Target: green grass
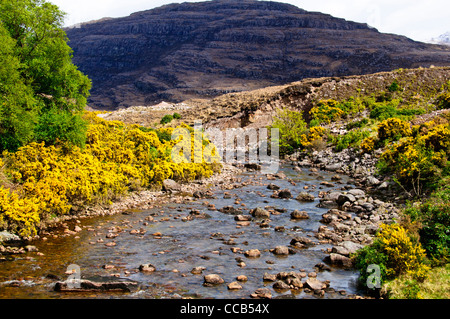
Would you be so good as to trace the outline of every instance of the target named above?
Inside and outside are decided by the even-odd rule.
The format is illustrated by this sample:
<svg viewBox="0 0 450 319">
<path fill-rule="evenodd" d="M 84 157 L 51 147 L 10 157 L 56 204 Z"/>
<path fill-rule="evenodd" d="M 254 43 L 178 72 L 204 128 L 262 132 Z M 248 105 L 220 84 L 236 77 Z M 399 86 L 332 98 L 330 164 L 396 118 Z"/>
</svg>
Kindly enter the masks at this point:
<svg viewBox="0 0 450 319">
<path fill-rule="evenodd" d="M 394 280 L 387 283 L 383 286 L 383 290 L 389 299 L 450 299 L 450 264 L 443 265 L 445 266 L 432 268 L 427 279 L 423 282 L 417 282 L 406 276 L 402 276 Z"/>
</svg>

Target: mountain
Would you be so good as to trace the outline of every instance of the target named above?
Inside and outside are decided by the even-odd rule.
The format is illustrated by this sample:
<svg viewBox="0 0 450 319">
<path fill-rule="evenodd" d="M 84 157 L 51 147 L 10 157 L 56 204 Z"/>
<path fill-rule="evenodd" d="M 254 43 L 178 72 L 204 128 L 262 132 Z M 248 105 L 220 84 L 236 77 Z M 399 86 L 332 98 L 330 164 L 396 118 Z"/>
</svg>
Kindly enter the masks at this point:
<svg viewBox="0 0 450 319">
<path fill-rule="evenodd" d="M 432 43 L 443 45 L 450 45 L 450 32 L 447 32 L 443 34 L 436 38 L 434 38 L 431 40 L 431 44 Z"/>
<path fill-rule="evenodd" d="M 178 102 L 194 98 L 211 98 L 222 94 L 249 90 L 298 81 L 306 78 L 363 74 L 406 68 L 450 65 L 450 47 L 417 42 L 402 36 L 381 33 L 365 24 L 348 21 L 317 12 L 309 12 L 288 4 L 273 2 L 249 0 L 218 0 L 196 3 L 171 4 L 147 11 L 134 13 L 127 17 L 101 20 L 83 24 L 66 30 L 74 55 L 74 63 L 94 81 L 89 106 L 99 109 L 114 109 L 139 105 L 151 105 L 163 101 Z"/>
</svg>

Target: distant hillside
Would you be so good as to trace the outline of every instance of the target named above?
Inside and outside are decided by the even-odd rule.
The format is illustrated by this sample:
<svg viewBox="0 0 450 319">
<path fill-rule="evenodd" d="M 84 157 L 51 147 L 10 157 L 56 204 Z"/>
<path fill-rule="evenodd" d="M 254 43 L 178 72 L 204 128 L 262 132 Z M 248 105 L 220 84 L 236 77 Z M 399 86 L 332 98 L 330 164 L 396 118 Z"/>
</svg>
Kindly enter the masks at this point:
<svg viewBox="0 0 450 319">
<path fill-rule="evenodd" d="M 127 17 L 101 20 L 66 30 L 74 53 L 74 62 L 94 81 L 90 103 L 93 108 L 114 109 L 136 105 L 150 105 L 165 101 L 178 102 L 193 98 L 210 98 L 226 93 L 250 90 L 269 86 L 285 84 L 307 78 L 366 74 L 402 68 L 407 68 L 450 65 L 450 47 L 419 43 L 402 36 L 381 33 L 365 24 L 352 22 L 315 12 L 308 12 L 292 5 L 274 2 L 247 0 L 218 0 L 209 2 L 173 4 L 151 10 L 135 13 Z"/>
<path fill-rule="evenodd" d="M 312 78 L 280 86 L 275 86 L 249 91 L 225 94 L 211 99 L 192 99 L 176 105 L 170 105 L 166 103 L 148 107 L 133 107 L 102 115 L 105 119 L 122 121 L 129 124 L 138 124 L 152 127 L 159 124 L 162 117 L 177 112 L 183 116 L 181 120 L 175 121 L 172 125 L 182 122 L 193 125 L 195 121 L 202 121 L 205 127 L 229 128 L 248 127 L 266 127 L 272 124 L 273 117 L 280 108 L 287 108 L 303 111 L 307 120 L 312 107 L 320 100 L 333 99 L 340 101 L 355 97 L 378 95 L 383 92 L 387 92 L 390 85 L 395 82 L 399 85 L 401 92 L 398 93 L 404 105 L 419 106 L 425 109 L 432 105 L 438 95 L 447 90 L 450 83 L 450 67 L 435 67 L 431 68 L 401 69 L 390 72 L 382 72 L 364 75 L 339 77 Z"/>
</svg>

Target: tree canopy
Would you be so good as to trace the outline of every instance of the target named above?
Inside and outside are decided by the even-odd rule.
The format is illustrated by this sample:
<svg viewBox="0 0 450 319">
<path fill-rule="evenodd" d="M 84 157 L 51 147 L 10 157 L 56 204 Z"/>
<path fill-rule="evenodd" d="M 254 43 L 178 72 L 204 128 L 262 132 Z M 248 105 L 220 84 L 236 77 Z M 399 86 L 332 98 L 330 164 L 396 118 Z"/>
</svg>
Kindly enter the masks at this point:
<svg viewBox="0 0 450 319">
<path fill-rule="evenodd" d="M 72 62 L 73 52 L 68 43 L 68 39 L 63 29 L 64 14 L 57 6 L 43 0 L 1 0 L 0 5 L 0 150 L 16 151 L 19 147 L 33 141 L 43 141 L 50 145 L 60 141 L 66 141 L 80 146 L 84 144 L 86 125 L 80 115 L 86 105 L 92 83 Z"/>
</svg>

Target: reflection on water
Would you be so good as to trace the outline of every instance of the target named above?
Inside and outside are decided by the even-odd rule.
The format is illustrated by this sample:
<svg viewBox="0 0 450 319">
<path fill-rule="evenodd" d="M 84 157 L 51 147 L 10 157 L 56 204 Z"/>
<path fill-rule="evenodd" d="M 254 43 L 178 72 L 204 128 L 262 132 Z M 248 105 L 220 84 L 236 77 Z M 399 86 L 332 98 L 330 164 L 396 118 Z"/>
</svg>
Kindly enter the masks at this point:
<svg viewBox="0 0 450 319">
<path fill-rule="evenodd" d="M 242 182 L 249 181 L 248 185 L 231 190 L 215 192 L 215 198 L 180 204 L 166 204 L 151 210 L 85 220 L 80 224 L 83 230 L 75 236 L 53 238 L 49 235 L 47 240 L 40 240 L 33 243 L 43 255 L 32 254 L 16 255 L 14 260 L 0 262 L 0 298 L 169 298 L 183 296 L 203 298 L 247 298 L 258 288 L 266 286 L 271 287 L 273 283 L 263 281 L 264 272 L 275 274 L 282 271 L 311 271 L 327 254 L 323 251 L 331 245 L 316 245 L 304 250 L 297 249 L 295 254 L 284 257 L 276 257 L 268 250 L 280 245 L 288 246 L 294 235 L 309 236 L 313 241 L 317 241 L 312 235 L 320 225 L 321 215 L 328 210 L 315 207 L 319 201 L 311 203 L 299 203 L 294 197 L 308 185 L 317 199 L 318 191 L 331 189 L 318 187 L 321 180 L 330 181 L 333 174 L 321 171 L 320 176 L 310 176 L 308 169 L 298 173 L 288 166 L 282 169 L 289 179 L 268 180 L 250 172 L 242 174 Z M 68 294 L 53 292 L 54 281 L 67 279 L 66 268 L 72 264 L 80 265 L 82 278 L 98 281 L 113 280 L 135 281 L 139 285 L 131 293 L 85 294 Z M 218 209 L 227 206 L 239 207 L 246 215 L 252 208 L 269 206 L 286 212 L 272 215 L 269 227 L 260 227 L 259 221 L 252 221 L 249 226 L 237 226 L 234 216 L 207 209 L 211 203 Z M 341 298 L 337 291 L 344 290 L 348 293 L 357 293 L 356 282 L 358 276 L 356 271 L 333 268 L 331 272 L 318 272 L 318 280 L 329 280 L 336 293 L 326 293 L 324 298 Z M 203 275 L 193 275 L 191 269 L 200 266 L 205 267 L 203 274 L 218 273 L 226 283 L 215 287 L 203 287 Z M 290 189 L 294 199 L 271 198 L 273 191 L 266 189 L 269 182 Z M 316 298 L 311 294 L 300 291 L 287 290 L 282 292 L 273 291 L 273 297 Z M 239 275 L 247 275 L 248 281 L 241 283 L 243 289 L 236 291 L 227 290 L 227 284 L 236 280 Z M 295 209 L 307 211 L 311 219 L 298 221 L 290 220 L 290 212 Z M 155 273 L 147 274 L 138 271 L 139 265 L 149 263 L 156 267 Z M 256 248 L 261 251 L 261 258 L 245 258 L 243 251 Z M 185 219 L 193 209 L 208 215 L 198 215 L 190 221 Z M 285 232 L 275 231 L 275 226 L 284 226 Z M 117 234 L 116 238 L 106 238 L 108 233 Z M 112 242 L 116 245 L 111 247 L 104 245 Z M 336 183 L 336 189 L 344 186 Z M 344 176 L 342 182 L 347 183 Z"/>
</svg>

